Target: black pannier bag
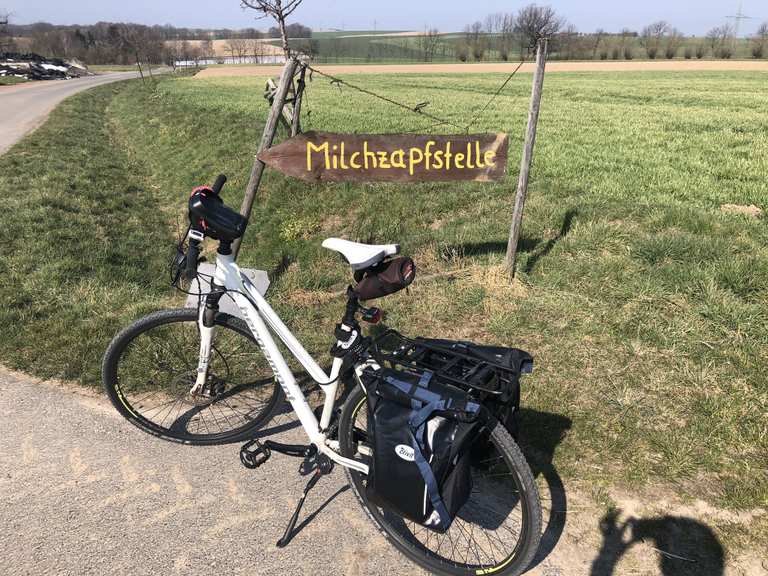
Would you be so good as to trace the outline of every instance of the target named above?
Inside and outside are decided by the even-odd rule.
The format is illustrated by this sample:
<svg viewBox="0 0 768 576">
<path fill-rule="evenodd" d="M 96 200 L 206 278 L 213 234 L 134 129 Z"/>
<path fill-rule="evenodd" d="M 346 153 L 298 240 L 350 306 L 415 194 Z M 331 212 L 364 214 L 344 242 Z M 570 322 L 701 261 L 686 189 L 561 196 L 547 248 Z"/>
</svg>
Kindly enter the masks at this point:
<svg viewBox="0 0 768 576">
<path fill-rule="evenodd" d="M 401 290 L 410 285 L 415 278 L 416 270 L 415 264 L 410 257 L 399 257 L 390 260 L 386 260 L 366 270 L 354 278 L 359 282 L 353 290 L 360 300 L 370 300 L 391 294 Z"/>
<path fill-rule="evenodd" d="M 470 465 L 470 450 L 473 442 L 478 436 L 483 422 L 481 406 L 475 402 L 461 389 L 438 381 L 430 371 L 381 369 L 367 370 L 362 374 L 368 400 L 368 433 L 374 445 L 365 494 L 371 502 L 439 532 L 447 531 L 460 508 L 469 500 L 472 487 Z"/>
</svg>

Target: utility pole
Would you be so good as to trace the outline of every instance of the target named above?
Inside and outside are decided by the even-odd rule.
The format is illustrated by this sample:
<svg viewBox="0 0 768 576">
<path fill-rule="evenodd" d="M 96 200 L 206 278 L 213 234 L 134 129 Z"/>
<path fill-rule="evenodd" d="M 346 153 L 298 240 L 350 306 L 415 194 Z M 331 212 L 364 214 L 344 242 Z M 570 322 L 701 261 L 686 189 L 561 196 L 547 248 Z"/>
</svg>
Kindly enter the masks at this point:
<svg viewBox="0 0 768 576">
<path fill-rule="evenodd" d="M 516 256 L 519 237 L 522 224 L 523 212 L 527 194 L 530 171 L 532 163 L 544 77 L 547 54 L 548 40 L 544 38 L 539 40 L 536 59 L 536 67 L 533 79 L 532 92 L 527 127 L 516 194 L 513 214 L 506 255 L 506 264 L 511 277 L 514 277 Z"/>
<path fill-rule="evenodd" d="M 755 19 L 749 16 L 744 15 L 742 9 L 742 4 L 740 1 L 738 10 L 736 14 L 727 16 L 725 18 L 734 20 L 734 38 L 737 39 L 739 38 L 739 33 L 741 22 L 745 20 Z"/>
</svg>

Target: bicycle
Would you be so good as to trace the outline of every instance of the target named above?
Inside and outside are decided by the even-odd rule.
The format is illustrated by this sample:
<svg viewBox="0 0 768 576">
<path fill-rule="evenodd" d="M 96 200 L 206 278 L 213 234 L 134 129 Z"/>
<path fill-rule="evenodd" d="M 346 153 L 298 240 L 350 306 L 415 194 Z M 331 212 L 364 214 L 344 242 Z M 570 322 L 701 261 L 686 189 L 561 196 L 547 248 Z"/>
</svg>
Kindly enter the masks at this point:
<svg viewBox="0 0 768 576">
<path fill-rule="evenodd" d="M 285 546 L 290 540 L 305 497 L 321 476 L 342 465 L 359 503 L 384 536 L 407 557 L 432 573 L 456 575 L 519 575 L 529 565 L 537 549 L 541 532 L 541 505 L 533 475 L 510 432 L 492 415 L 483 427 L 483 460 L 471 463 L 473 491 L 446 533 L 438 533 L 370 502 L 365 488 L 373 446 L 367 427 L 366 392 L 361 378 L 382 368 L 374 353 L 375 341 L 363 334 L 358 318 L 372 323 L 380 319 L 380 309 L 364 307 L 355 291 L 348 288 L 344 315 L 336 328 L 330 373 L 326 373 L 305 349 L 236 264 L 230 246 L 245 233 L 246 219 L 224 205 L 219 193 L 227 178 L 221 175 L 213 186 L 195 188 L 189 202 L 190 222 L 186 255 L 181 248 L 175 261 L 175 282 L 181 277 L 196 278 L 201 245 L 206 237 L 219 241 L 210 292 L 196 309 L 160 311 L 141 319 L 116 335 L 105 353 L 102 375 L 107 394 L 119 413 L 143 430 L 164 439 L 191 444 L 214 444 L 250 439 L 240 450 L 241 461 L 249 468 L 259 468 L 275 452 L 303 458 L 300 473 L 312 476 L 277 546 Z M 322 245 L 341 254 L 351 266 L 357 280 L 372 267 L 399 253 L 399 245 L 370 245 L 329 238 Z M 308 445 L 290 445 L 256 438 L 256 434 L 282 404 L 287 399 L 309 439 Z M 324 394 L 320 413 L 313 411 L 272 334 L 284 344 Z M 218 311 L 223 296 L 232 298 L 246 321 Z M 351 388 L 343 402 L 336 402 L 340 382 Z"/>
</svg>

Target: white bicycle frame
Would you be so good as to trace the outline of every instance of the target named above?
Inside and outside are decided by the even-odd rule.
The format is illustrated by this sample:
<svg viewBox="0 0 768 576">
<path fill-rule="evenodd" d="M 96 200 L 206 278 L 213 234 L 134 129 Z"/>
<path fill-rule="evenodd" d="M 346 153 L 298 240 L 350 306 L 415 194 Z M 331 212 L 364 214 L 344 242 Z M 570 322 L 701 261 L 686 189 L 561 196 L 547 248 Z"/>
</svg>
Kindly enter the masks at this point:
<svg viewBox="0 0 768 576">
<path fill-rule="evenodd" d="M 267 360 L 276 378 L 297 416 L 311 443 L 336 463 L 366 474 L 369 468 L 366 464 L 341 456 L 338 452 L 338 442 L 329 440 L 324 431 L 328 428 L 333 413 L 338 385 L 338 379 L 343 360 L 339 358 L 334 358 L 330 374 L 326 374 L 285 325 L 258 290 L 242 272 L 232 256 L 217 254 L 214 281 L 218 286 L 223 286 L 234 300 Z M 319 385 L 324 395 L 324 402 L 320 422 L 316 418 L 286 361 L 272 336 L 273 331 Z M 190 392 L 195 393 L 205 385 L 216 327 L 205 327 L 203 320 L 205 307 L 201 306 L 198 320 L 201 341 L 196 383 Z M 356 332 L 342 326 L 350 331 L 350 339 L 337 342 L 343 348 L 349 347 L 357 336 Z M 362 367 L 356 367 L 358 375 Z"/>
</svg>

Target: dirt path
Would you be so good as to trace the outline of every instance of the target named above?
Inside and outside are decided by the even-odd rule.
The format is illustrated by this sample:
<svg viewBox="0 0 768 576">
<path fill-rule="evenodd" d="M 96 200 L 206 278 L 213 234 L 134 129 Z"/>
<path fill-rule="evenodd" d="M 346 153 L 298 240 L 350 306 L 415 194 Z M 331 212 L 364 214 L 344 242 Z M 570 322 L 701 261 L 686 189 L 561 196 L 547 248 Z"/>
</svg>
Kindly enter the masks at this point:
<svg viewBox="0 0 768 576">
<path fill-rule="evenodd" d="M 208 448 L 186 447 L 151 438 L 123 420 L 100 394 L 68 385 L 40 381 L 0 368 L 0 412 L 4 416 L 0 443 L 0 490 L 4 496 L 0 514 L 4 574 L 145 574 L 360 575 L 421 574 L 390 547 L 359 509 L 340 469 L 322 481 L 309 497 L 304 513 L 316 515 L 283 551 L 274 547 L 303 484 L 295 460 L 277 455 L 258 471 L 245 470 L 237 459 L 238 445 Z M 767 573 L 760 557 L 728 557 L 729 566 L 724 573 L 722 549 L 704 521 L 723 515 L 710 509 L 681 508 L 670 501 L 655 502 L 653 512 L 631 498 L 617 498 L 624 512 L 608 517 L 577 486 L 559 490 L 555 471 L 543 469 L 540 476 L 549 521 L 536 567 L 528 574 L 543 576 L 677 575 L 718 576 L 755 576 Z M 283 441 L 302 441 L 296 429 L 279 434 Z M 749 522 L 753 517 L 735 515 L 732 521 Z M 277 425 L 291 422 L 283 415 Z"/>
<path fill-rule="evenodd" d="M 700 71 L 757 71 L 768 72 L 768 61 L 652 61 L 591 62 L 551 62 L 547 64 L 547 72 L 626 72 L 649 71 L 677 71 L 681 72 Z M 509 73 L 518 64 L 514 63 L 474 63 L 468 64 L 450 63 L 448 64 L 397 64 L 367 65 L 316 65 L 317 69 L 330 74 L 432 74 L 455 73 Z M 273 76 L 279 72 L 274 66 L 221 66 L 204 69 L 194 77 L 199 78 L 238 76 Z M 532 72 L 534 67 L 533 63 L 525 63 L 520 71 Z"/>
</svg>

